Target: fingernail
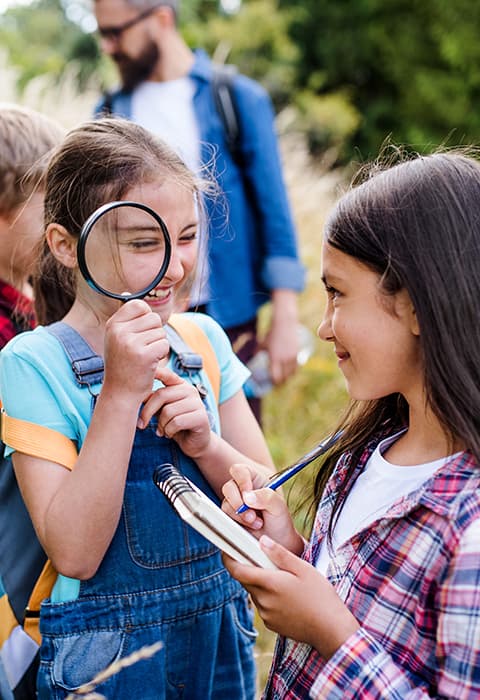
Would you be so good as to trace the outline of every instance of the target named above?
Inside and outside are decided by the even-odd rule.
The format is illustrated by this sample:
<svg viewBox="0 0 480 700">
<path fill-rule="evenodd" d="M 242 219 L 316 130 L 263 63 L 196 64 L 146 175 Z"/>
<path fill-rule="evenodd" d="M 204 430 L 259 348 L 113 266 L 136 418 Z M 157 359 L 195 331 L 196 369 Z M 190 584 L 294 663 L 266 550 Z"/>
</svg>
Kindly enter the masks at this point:
<svg viewBox="0 0 480 700">
<path fill-rule="evenodd" d="M 256 506 L 258 502 L 257 499 L 256 495 L 251 491 L 247 491 L 242 494 L 244 502 L 248 505 L 251 506 Z"/>
<path fill-rule="evenodd" d="M 271 539 L 266 535 L 262 535 L 260 539 L 261 544 L 265 547 L 268 548 L 272 548 L 275 544 L 273 540 Z"/>
<path fill-rule="evenodd" d="M 144 421 L 140 418 L 138 418 L 137 421 L 137 428 L 142 429 L 145 427 Z"/>
<path fill-rule="evenodd" d="M 245 521 L 249 524 L 250 524 L 254 522 L 256 518 L 256 514 L 251 510 L 246 510 L 243 516 L 243 517 Z"/>
</svg>

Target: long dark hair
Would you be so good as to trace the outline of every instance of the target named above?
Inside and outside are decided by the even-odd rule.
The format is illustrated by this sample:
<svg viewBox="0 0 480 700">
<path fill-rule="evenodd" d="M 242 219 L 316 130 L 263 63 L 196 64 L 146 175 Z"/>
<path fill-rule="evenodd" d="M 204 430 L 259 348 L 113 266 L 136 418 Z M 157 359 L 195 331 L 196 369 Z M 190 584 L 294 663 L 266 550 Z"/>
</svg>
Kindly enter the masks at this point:
<svg viewBox="0 0 480 700">
<path fill-rule="evenodd" d="M 480 460 L 480 163 L 471 156 L 456 151 L 408 159 L 382 171 L 375 167 L 372 175 L 341 198 L 326 224 L 325 239 L 332 246 L 363 263 L 381 276 L 381 289 L 386 294 L 394 294 L 403 289 L 407 291 L 415 309 L 420 331 L 419 341 L 423 360 L 426 400 L 443 427 L 450 442 L 458 439 Z M 347 474 L 336 495 L 330 526 L 330 533 L 348 492 L 353 472 L 367 441 L 377 434 L 395 430 L 408 423 L 408 406 L 401 395 L 391 395 L 375 401 L 352 403 L 342 421 L 345 436 L 330 453 L 315 481 L 315 502 L 320 499 L 325 483 L 340 455 L 346 451 L 351 453 Z"/>
<path fill-rule="evenodd" d="M 196 178 L 171 148 L 139 125 L 121 118 L 104 118 L 87 122 L 70 131 L 52 156 L 47 169 L 44 212 L 45 228 L 51 223 L 62 225 L 73 237 L 78 237 L 84 223 L 92 212 L 106 202 L 121 199 L 129 189 L 140 183 L 167 180 L 175 182 L 198 194 L 200 190 L 208 192 L 211 183 Z M 65 267 L 56 260 L 44 238 L 40 247 L 34 279 L 35 310 L 39 324 L 47 324 L 61 319 L 73 305 L 76 289 L 76 271 Z"/>
</svg>

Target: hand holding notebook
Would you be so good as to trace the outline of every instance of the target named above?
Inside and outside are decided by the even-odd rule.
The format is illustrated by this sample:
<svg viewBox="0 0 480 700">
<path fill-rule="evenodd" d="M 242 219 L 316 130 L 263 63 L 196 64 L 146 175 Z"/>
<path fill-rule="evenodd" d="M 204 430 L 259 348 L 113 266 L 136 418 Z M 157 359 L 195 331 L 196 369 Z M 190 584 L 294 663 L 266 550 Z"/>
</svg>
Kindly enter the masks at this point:
<svg viewBox="0 0 480 700">
<path fill-rule="evenodd" d="M 154 483 L 168 499 L 180 517 L 216 546 L 233 558 L 242 563 L 273 569 L 277 568 L 260 547 L 258 540 L 234 520 L 225 513 L 195 485 L 172 465 L 168 463 L 161 465 L 155 469 L 153 476 Z"/>
</svg>

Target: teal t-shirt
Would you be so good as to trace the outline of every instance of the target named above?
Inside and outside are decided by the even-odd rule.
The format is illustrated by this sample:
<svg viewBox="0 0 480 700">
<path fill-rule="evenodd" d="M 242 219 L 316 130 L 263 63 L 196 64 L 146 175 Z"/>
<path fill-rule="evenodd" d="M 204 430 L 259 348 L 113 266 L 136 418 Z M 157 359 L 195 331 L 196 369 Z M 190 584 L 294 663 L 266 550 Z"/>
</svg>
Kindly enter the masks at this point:
<svg viewBox="0 0 480 700">
<path fill-rule="evenodd" d="M 58 431 L 74 441 L 79 451 L 83 443 L 91 420 L 92 400 L 90 392 L 79 387 L 75 379 L 69 360 L 59 340 L 41 326 L 34 330 L 17 335 L 2 350 L 0 357 L 0 393 L 3 405 L 7 414 Z M 187 313 L 188 317 L 204 330 L 216 354 L 221 373 L 219 404 L 225 402 L 240 390 L 250 373 L 233 352 L 228 338 L 221 327 L 211 318 L 203 314 Z M 54 603 L 75 599 L 78 595 L 79 581 L 59 575 L 51 596 Z M 214 397 L 209 403 L 213 407 L 214 429 L 220 435 L 220 424 L 217 406 Z M 202 370 L 201 375 L 203 383 L 213 397 L 213 391 L 206 372 Z M 97 394 L 101 388 L 100 384 L 92 386 L 92 391 Z M 154 388 L 161 386 L 161 382 L 154 382 Z M 14 451 L 7 446 L 6 455 Z"/>
</svg>

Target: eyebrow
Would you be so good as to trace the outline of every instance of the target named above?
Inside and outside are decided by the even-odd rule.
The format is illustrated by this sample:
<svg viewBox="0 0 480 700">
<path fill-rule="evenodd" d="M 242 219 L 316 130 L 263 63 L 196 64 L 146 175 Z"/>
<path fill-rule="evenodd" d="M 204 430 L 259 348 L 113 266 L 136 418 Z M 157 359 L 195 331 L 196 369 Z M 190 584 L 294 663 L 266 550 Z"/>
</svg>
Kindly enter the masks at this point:
<svg viewBox="0 0 480 700">
<path fill-rule="evenodd" d="M 180 233 L 182 233 L 192 228 L 197 228 L 199 224 L 199 222 L 197 219 L 196 221 L 188 224 L 181 229 Z"/>
</svg>

